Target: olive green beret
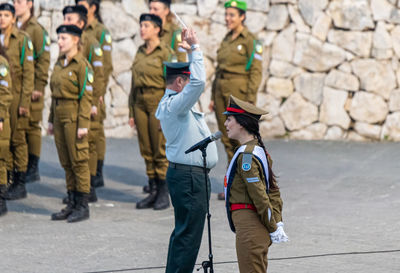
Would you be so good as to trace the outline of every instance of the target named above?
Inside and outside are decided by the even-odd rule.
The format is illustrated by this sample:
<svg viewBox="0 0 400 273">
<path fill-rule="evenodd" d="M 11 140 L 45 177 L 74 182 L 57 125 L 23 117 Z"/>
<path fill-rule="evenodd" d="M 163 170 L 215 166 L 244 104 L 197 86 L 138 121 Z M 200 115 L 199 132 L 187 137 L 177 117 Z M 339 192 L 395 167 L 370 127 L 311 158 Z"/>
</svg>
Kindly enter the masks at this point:
<svg viewBox="0 0 400 273">
<path fill-rule="evenodd" d="M 237 8 L 241 10 L 246 11 L 247 9 L 247 3 L 244 1 L 235 0 L 232 0 L 225 2 L 225 8 L 234 7 L 232 8 Z"/>
</svg>

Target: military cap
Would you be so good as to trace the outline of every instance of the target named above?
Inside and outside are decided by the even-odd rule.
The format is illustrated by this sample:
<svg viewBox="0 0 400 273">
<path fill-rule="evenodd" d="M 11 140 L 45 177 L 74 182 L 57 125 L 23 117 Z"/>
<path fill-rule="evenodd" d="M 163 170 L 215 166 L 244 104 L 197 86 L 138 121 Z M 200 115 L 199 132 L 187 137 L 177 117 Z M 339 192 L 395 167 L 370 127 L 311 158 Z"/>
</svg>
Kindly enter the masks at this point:
<svg viewBox="0 0 400 273">
<path fill-rule="evenodd" d="M 81 37 L 82 31 L 80 28 L 74 25 L 60 25 L 56 30 L 57 34 L 64 33 L 70 34 L 76 36 Z"/>
<path fill-rule="evenodd" d="M 189 69 L 190 63 L 188 62 L 164 62 L 164 64 L 166 67 L 166 73 L 167 77 L 169 76 L 176 75 L 180 75 L 185 74 L 190 75 L 190 71 Z"/>
<path fill-rule="evenodd" d="M 171 0 L 149 0 L 149 3 L 154 2 L 161 2 L 165 4 L 166 6 L 170 7 L 171 3 Z"/>
<path fill-rule="evenodd" d="M 15 10 L 14 6 L 8 3 L 2 3 L 4 4 L 0 4 L 0 11 L 10 11 L 14 16 L 15 14 Z"/>
<path fill-rule="evenodd" d="M 248 102 L 239 99 L 231 95 L 230 97 L 230 101 L 229 105 L 226 109 L 226 111 L 222 114 L 227 115 L 245 115 L 253 118 L 257 120 L 259 120 L 260 119 L 262 115 L 268 114 L 268 112 Z"/>
<path fill-rule="evenodd" d="M 162 19 L 158 16 L 154 14 L 144 13 L 145 14 L 141 14 L 140 19 L 140 24 L 143 21 L 150 21 L 155 23 L 155 24 L 162 29 Z"/>
<path fill-rule="evenodd" d="M 72 13 L 76 13 L 81 14 L 85 16 L 87 16 L 88 11 L 87 10 L 83 5 L 76 5 L 74 6 L 66 6 L 63 10 L 63 15 L 69 14 Z"/>
<path fill-rule="evenodd" d="M 226 2 L 225 3 L 224 5 L 226 9 L 227 8 L 231 7 L 239 9 L 245 11 L 247 10 L 247 3 L 244 1 L 235 0 L 231 0 Z"/>
</svg>

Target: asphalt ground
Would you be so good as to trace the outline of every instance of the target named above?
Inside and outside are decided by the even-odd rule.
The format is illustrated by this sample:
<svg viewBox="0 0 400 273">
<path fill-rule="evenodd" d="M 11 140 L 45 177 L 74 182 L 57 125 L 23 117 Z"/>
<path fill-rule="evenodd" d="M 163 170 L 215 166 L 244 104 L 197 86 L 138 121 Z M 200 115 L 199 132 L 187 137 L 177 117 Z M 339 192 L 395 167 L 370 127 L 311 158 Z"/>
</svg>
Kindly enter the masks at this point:
<svg viewBox="0 0 400 273">
<path fill-rule="evenodd" d="M 279 183 L 283 197 L 285 230 L 291 242 L 271 246 L 268 272 L 324 273 L 343 272 L 355 273 L 400 272 L 400 143 L 313 142 L 276 140 L 265 142 L 274 161 L 274 171 L 279 177 Z M 42 158 L 40 163 L 41 181 L 27 186 L 29 194 L 27 199 L 8 202 L 9 213 L 0 219 L 0 272 L 80 272 L 164 272 L 169 238 L 174 220 L 172 208 L 163 211 L 145 210 L 135 210 L 135 202 L 146 196 L 141 191 L 146 182 L 144 163 L 139 153 L 137 139 L 108 139 L 107 152 L 104 171 L 106 186 L 97 191 L 99 202 L 90 205 L 91 218 L 87 221 L 73 224 L 50 221 L 50 214 L 62 209 L 61 199 L 65 194 L 64 172 L 59 164 L 53 138 L 47 137 L 43 139 Z M 211 210 L 212 244 L 214 255 L 214 271 L 222 273 L 238 272 L 235 249 L 235 237 L 228 227 L 223 202 L 216 200 L 216 193 L 220 191 L 227 162 L 222 147 L 219 143 L 220 162 L 210 173 L 212 184 Z M 198 259 L 199 264 L 209 256 L 206 229 Z"/>
</svg>

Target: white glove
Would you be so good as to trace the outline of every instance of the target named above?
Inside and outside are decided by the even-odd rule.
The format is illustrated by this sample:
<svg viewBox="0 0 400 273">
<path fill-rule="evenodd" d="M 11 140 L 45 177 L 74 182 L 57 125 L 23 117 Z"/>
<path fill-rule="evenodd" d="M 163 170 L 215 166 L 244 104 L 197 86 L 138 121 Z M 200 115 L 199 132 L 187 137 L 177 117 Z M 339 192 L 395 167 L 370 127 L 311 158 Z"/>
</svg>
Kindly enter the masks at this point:
<svg viewBox="0 0 400 273">
<path fill-rule="evenodd" d="M 278 228 L 277 229 L 275 232 L 271 233 L 270 234 L 271 239 L 272 243 L 278 243 L 285 242 L 289 241 L 289 239 L 285 232 L 284 233 L 283 224 L 284 223 L 280 222 L 278 223 L 277 224 Z"/>
</svg>

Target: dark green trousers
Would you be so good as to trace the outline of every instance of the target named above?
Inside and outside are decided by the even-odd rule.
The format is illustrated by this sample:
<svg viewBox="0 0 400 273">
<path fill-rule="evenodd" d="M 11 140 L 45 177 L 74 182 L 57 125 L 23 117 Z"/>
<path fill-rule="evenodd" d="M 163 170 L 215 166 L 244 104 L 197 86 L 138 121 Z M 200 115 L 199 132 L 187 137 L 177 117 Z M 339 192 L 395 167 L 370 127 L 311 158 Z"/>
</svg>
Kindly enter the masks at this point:
<svg viewBox="0 0 400 273">
<path fill-rule="evenodd" d="M 206 189 L 204 173 L 199 167 L 192 168 L 187 165 L 181 165 L 174 168 L 170 165 L 167 172 L 167 182 L 174 210 L 175 222 L 175 228 L 172 233 L 170 239 L 167 262 L 166 273 L 188 273 L 193 271 L 201 243 L 207 210 L 207 200 Z M 210 182 L 207 174 L 208 187 L 210 190 Z"/>
</svg>

